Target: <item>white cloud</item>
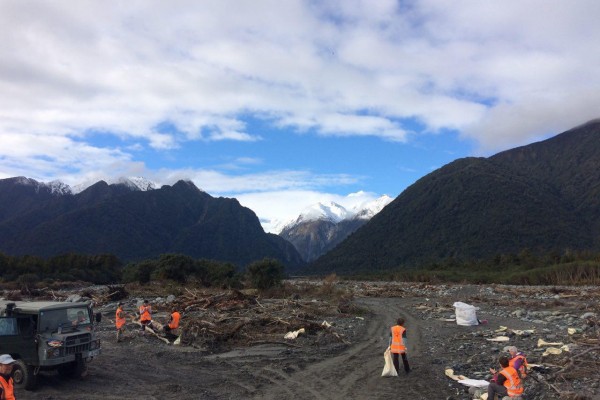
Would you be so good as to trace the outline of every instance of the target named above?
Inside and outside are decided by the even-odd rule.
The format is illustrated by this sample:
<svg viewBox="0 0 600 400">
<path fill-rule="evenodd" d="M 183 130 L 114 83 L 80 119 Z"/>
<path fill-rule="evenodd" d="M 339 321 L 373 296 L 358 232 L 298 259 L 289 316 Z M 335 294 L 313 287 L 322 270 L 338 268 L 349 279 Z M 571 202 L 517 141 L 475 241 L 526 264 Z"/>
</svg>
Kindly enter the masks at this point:
<svg viewBox="0 0 600 400">
<path fill-rule="evenodd" d="M 243 121 L 248 115 L 278 128 L 338 137 L 371 136 L 401 143 L 415 135 L 453 129 L 479 145 L 479 152 L 492 153 L 562 131 L 597 116 L 600 99 L 600 54 L 595 44 L 600 42 L 599 2 L 592 0 L 575 1 L 537 0 L 491 2 L 472 0 L 453 1 L 331 0 L 318 2 L 297 0 L 217 1 L 131 1 L 115 3 L 108 8 L 103 1 L 4 1 L 0 4 L 0 176 L 26 175 L 41 179 L 63 178 L 68 182 L 133 171 L 152 178 L 190 178 L 210 193 L 252 194 L 257 187 L 282 196 L 285 190 L 317 193 L 327 185 L 355 183 L 359 178 L 343 175 L 322 175 L 300 171 L 275 171 L 236 176 L 192 165 L 178 170 L 149 170 L 135 155 L 148 147 L 158 152 L 185 148 L 188 141 L 257 142 L 264 138 Z M 124 140 L 122 146 L 92 143 L 93 131 Z M 416 132 L 404 121 L 418 121 L 425 132 Z M 157 128 L 162 123 L 172 124 L 177 132 L 166 132 Z"/>
</svg>

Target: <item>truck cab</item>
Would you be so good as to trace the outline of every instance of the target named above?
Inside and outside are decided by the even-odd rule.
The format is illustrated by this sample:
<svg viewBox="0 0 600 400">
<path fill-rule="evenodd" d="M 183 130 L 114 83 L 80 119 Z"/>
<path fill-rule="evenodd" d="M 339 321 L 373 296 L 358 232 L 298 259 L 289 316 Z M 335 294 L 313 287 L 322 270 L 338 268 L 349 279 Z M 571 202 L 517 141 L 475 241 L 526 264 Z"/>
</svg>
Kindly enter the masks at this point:
<svg viewBox="0 0 600 400">
<path fill-rule="evenodd" d="M 15 386 L 30 390 L 35 387 L 37 374 L 42 370 L 57 369 L 60 375 L 82 377 L 87 373 L 87 363 L 100 354 L 101 345 L 95 330 L 95 323 L 100 322 L 100 314 L 94 315 L 89 302 L 72 302 L 38 301 L 33 302 L 0 300 L 0 354 L 9 354 L 16 360 L 13 375 Z"/>
</svg>

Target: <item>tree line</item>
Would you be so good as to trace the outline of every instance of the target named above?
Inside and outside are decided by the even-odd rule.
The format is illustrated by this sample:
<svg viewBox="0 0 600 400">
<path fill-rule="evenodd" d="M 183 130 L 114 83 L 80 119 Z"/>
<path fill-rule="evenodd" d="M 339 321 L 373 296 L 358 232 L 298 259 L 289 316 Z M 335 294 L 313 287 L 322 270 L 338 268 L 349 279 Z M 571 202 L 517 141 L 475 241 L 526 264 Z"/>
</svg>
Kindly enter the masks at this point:
<svg viewBox="0 0 600 400">
<path fill-rule="evenodd" d="M 45 259 L 37 256 L 10 256 L 0 253 L 0 281 L 5 282 L 14 282 L 27 286 L 41 282 L 66 281 L 81 281 L 96 284 L 107 284 L 137 282 L 143 284 L 156 280 L 171 280 L 182 284 L 195 283 L 208 287 L 219 287 L 242 288 L 245 282 L 256 288 L 265 288 L 276 286 L 284 278 L 284 267 L 278 260 L 267 258 L 250 263 L 243 271 L 231 263 L 202 259 L 197 259 L 181 254 L 164 254 L 155 259 L 149 259 L 138 262 L 131 262 L 125 265 L 115 256 L 110 254 L 98 255 L 65 254 Z"/>
</svg>

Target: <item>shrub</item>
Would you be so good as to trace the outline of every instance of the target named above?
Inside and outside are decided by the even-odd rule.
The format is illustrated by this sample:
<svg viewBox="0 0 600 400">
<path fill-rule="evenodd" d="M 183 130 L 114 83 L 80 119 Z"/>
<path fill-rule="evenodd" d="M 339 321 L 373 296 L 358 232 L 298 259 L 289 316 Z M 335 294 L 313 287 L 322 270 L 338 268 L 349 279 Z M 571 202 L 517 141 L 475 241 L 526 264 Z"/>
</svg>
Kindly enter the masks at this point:
<svg viewBox="0 0 600 400">
<path fill-rule="evenodd" d="M 263 290 L 280 285 L 283 278 L 284 267 L 278 260 L 265 258 L 265 259 L 250 264 L 247 268 L 247 275 L 252 287 Z"/>
</svg>

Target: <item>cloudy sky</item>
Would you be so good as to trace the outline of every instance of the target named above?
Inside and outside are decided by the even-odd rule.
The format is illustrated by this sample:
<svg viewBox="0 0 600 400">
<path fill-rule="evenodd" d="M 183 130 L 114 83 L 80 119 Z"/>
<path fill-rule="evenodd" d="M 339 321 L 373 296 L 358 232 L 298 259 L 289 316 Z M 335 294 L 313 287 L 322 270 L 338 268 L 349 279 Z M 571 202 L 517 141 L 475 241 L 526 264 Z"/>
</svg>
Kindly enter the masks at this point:
<svg viewBox="0 0 600 400">
<path fill-rule="evenodd" d="M 600 116 L 600 2 L 595 0 L 559 1 L 503 1 L 281 0 L 46 1 L 0 0 L 0 178 L 23 176 L 46 182 L 58 179 L 72 185 L 123 176 L 142 176 L 164 185 L 186 178 L 213 196 L 235 197 L 258 214 L 267 230 L 273 220 L 296 215 L 304 207 L 318 201 L 335 201 L 347 207 L 386 194 L 394 197 L 425 174 L 463 156 L 484 156 L 551 136 Z"/>
</svg>

